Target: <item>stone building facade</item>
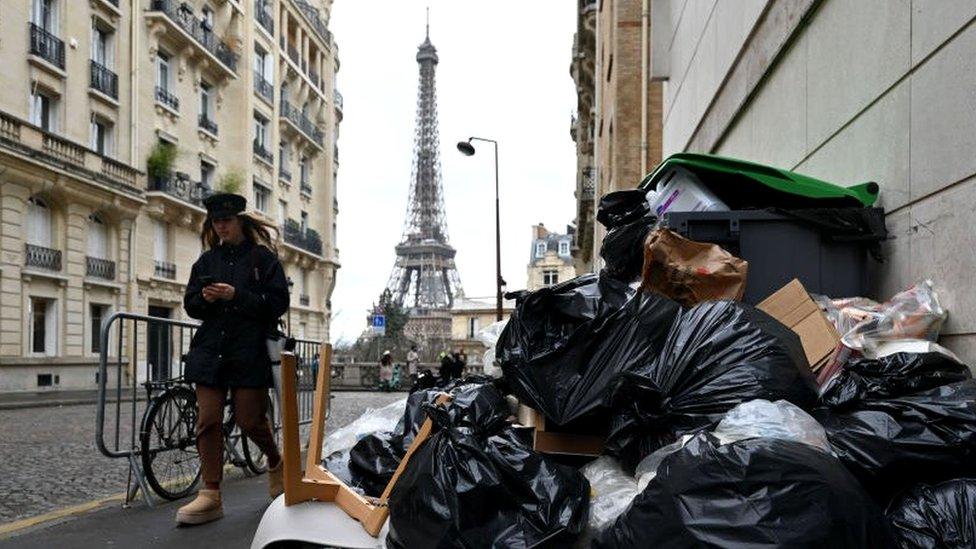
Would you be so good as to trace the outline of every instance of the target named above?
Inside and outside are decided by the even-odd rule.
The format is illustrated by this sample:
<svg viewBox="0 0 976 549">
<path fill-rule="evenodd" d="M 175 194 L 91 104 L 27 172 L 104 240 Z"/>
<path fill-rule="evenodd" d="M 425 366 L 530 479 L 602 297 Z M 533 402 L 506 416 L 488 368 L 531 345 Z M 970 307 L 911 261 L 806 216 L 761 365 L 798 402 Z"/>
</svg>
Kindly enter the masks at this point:
<svg viewBox="0 0 976 549">
<path fill-rule="evenodd" d="M 567 233 L 561 234 L 548 231 L 542 223 L 532 227 L 532 242 L 529 261 L 527 269 L 527 289 L 531 291 L 565 281 L 575 277 L 576 273 L 571 254 L 574 235 L 572 226 L 567 228 Z"/>
<path fill-rule="evenodd" d="M 449 351 L 464 351 L 468 358 L 468 365 L 474 367 L 484 366 L 483 359 L 484 353 L 488 349 L 477 337 L 480 331 L 497 322 L 496 297 L 473 297 L 459 296 L 455 301 L 450 312 L 452 326 L 451 343 Z M 514 300 L 503 300 L 502 311 L 502 320 L 507 320 L 515 309 Z"/>
<path fill-rule="evenodd" d="M 875 297 L 885 298 L 923 278 L 931 278 L 949 315 L 940 341 L 970 363 L 976 360 L 976 295 L 969 285 L 976 267 L 976 233 L 972 230 L 976 196 L 976 3 L 965 1 L 746 0 L 734 2 L 710 0 L 652 0 L 652 73 L 664 86 L 664 154 L 686 151 L 715 153 L 773 165 L 845 185 L 875 180 L 881 187 L 879 202 L 885 208 L 890 239 L 885 246 L 886 259 L 873 273 Z"/>
<path fill-rule="evenodd" d="M 577 90 L 577 112 L 572 121 L 571 134 L 577 146 L 576 222 L 577 238 L 573 253 L 575 268 L 579 274 L 598 270 L 600 244 L 605 232 L 595 218 L 599 198 L 608 192 L 632 188 L 661 161 L 661 83 L 651 82 L 649 61 L 650 21 L 649 0 L 577 0 L 578 22 L 570 68 Z"/>
<path fill-rule="evenodd" d="M 331 0 L 88 0 L 13 0 L 4 3 L 0 52 L 5 68 L 0 74 L 0 386 L 0 390 L 77 389 L 95 387 L 100 323 L 117 310 L 185 320 L 181 299 L 190 267 L 201 251 L 199 233 L 205 214 L 201 199 L 212 190 L 233 189 L 248 197 L 249 209 L 282 229 L 278 250 L 292 282 L 292 334 L 327 341 L 331 294 L 339 264 L 335 246 L 337 139 L 343 101 L 333 85 L 338 62 L 336 45 L 328 28 Z M 173 375 L 179 360 L 178 342 L 156 330 L 122 335 L 122 355 L 133 358 L 126 373 L 140 377 Z M 117 355 L 118 334 L 111 335 L 110 354 Z"/>
</svg>

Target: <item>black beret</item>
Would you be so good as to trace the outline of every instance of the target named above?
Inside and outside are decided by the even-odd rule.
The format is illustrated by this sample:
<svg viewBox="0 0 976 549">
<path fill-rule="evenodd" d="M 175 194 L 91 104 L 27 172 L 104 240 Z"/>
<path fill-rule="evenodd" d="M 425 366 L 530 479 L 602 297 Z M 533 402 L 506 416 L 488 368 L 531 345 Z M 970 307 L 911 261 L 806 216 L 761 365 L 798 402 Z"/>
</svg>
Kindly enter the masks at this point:
<svg viewBox="0 0 976 549">
<path fill-rule="evenodd" d="M 203 200 L 204 205 L 208 212 L 208 216 L 212 218 L 225 218 L 232 217 L 245 211 L 246 205 L 246 199 L 242 196 L 230 193 L 218 193 L 209 196 Z"/>
</svg>

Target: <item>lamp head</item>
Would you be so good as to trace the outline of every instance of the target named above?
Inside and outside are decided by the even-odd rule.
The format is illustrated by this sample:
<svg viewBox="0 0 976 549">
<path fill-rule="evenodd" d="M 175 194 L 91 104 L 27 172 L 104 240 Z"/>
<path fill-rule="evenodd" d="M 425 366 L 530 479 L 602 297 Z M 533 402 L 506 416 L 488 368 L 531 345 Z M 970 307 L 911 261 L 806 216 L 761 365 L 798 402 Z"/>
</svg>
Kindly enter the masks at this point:
<svg viewBox="0 0 976 549">
<path fill-rule="evenodd" d="M 457 143 L 457 149 L 463 154 L 467 156 L 471 156 L 475 154 L 475 149 L 472 144 L 468 141 L 461 141 Z"/>
</svg>

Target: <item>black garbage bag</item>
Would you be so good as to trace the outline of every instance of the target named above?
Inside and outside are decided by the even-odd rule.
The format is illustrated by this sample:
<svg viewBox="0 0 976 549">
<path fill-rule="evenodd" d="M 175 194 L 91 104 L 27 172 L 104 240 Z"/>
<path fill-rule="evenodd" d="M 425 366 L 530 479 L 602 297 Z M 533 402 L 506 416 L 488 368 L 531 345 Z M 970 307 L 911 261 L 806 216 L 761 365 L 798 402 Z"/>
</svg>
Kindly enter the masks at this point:
<svg viewBox="0 0 976 549">
<path fill-rule="evenodd" d="M 589 501 L 589 483 L 581 473 L 532 451 L 529 437 L 506 421 L 508 410 L 504 397 L 490 384 L 460 395 L 458 400 L 445 407 L 428 404 L 424 406 L 435 425 L 435 432 L 413 455 L 391 494 L 389 532 L 386 542 L 390 548 L 449 548 L 569 546 L 585 527 Z"/>
<path fill-rule="evenodd" d="M 824 407 L 810 412 L 825 429 L 834 452 L 871 493 L 883 503 L 898 491 L 918 483 L 942 481 L 976 474 L 976 380 L 967 380 L 908 395 L 891 398 L 868 398 L 861 401 L 852 410 L 834 410 Z"/>
<path fill-rule="evenodd" d="M 812 446 L 800 442 L 769 438 L 752 438 L 723 445 L 710 433 L 700 433 L 690 439 L 683 448 L 665 457 L 657 470 L 657 474 L 624 513 L 593 542 L 596 548 L 800 547 L 859 548 L 888 548 L 892 545 L 880 510 L 836 458 Z"/>
<path fill-rule="evenodd" d="M 972 378 L 969 368 L 940 353 L 897 353 L 877 359 L 858 359 L 847 364 L 824 388 L 820 397 L 821 404 L 837 409 L 854 406 L 866 399 L 885 399 L 914 393 Z"/>
<path fill-rule="evenodd" d="M 896 545 L 904 549 L 971 549 L 976 546 L 976 478 L 951 480 L 934 486 L 921 485 L 903 494 L 889 505 L 886 515 Z"/>
<path fill-rule="evenodd" d="M 603 276 L 588 275 L 527 294 L 510 319 L 496 345 L 496 358 L 512 391 L 521 401 L 541 412 L 554 424 L 564 425 L 597 409 L 602 405 L 607 387 L 615 375 L 650 361 L 658 352 L 680 308 L 675 302 L 661 295 L 646 293 L 635 295 L 627 285 Z"/>
<path fill-rule="evenodd" d="M 596 219 L 609 230 L 603 240 L 600 253 L 605 263 L 605 275 L 621 280 L 629 282 L 640 278 L 643 264 L 644 240 L 657 222 L 657 217 L 652 213 L 646 199 L 646 192 L 638 189 L 633 189 L 608 193 L 601 198 Z"/>
<path fill-rule="evenodd" d="M 713 426 L 731 409 L 741 403 L 754 399 L 785 400 L 808 410 L 816 403 L 817 386 L 797 335 L 769 315 L 751 306 L 731 301 L 715 301 L 700 304 L 682 313 L 672 327 L 660 354 L 654 359 L 616 377 L 607 393 L 612 416 L 611 428 L 607 441 L 607 452 L 618 457 L 631 466 L 656 449 L 674 441 L 676 437 Z"/>
</svg>

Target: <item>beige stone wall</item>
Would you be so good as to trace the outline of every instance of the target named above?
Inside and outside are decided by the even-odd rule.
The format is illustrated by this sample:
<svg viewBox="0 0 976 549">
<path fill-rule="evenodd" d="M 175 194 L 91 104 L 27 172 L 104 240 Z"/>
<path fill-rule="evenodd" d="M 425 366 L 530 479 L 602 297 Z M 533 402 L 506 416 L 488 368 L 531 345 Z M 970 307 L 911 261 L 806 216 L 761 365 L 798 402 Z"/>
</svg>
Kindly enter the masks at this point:
<svg viewBox="0 0 976 549">
<path fill-rule="evenodd" d="M 544 281 L 544 271 L 555 270 L 558 272 L 558 282 L 562 282 L 576 277 L 576 269 L 572 264 L 568 264 L 554 251 L 548 251 L 544 258 L 537 259 L 534 263 L 528 266 L 527 271 L 527 284 L 526 288 L 531 291 L 547 286 Z"/>
<path fill-rule="evenodd" d="M 160 139 L 176 144 L 179 154 L 172 171 L 182 173 L 191 187 L 201 181 L 201 160 L 215 166 L 214 186 L 228 173 L 239 174 L 250 208 L 254 208 L 254 183 L 259 182 L 271 191 L 264 219 L 278 225 L 280 199 L 287 200 L 286 218 L 299 221 L 302 210 L 308 213 L 308 227 L 321 235 L 322 253 L 313 252 L 301 241 L 280 242 L 279 255 L 293 281 L 291 323 L 296 336 L 300 326 L 306 339 L 326 341 L 338 260 L 334 232 L 338 206 L 336 191 L 338 125 L 343 115 L 333 87 L 338 66 L 336 43 L 327 29 L 331 0 L 312 1 L 321 10 L 318 25 L 291 0 L 269 1 L 274 31 L 269 33 L 257 22 L 254 2 L 192 0 L 171 5 L 189 4 L 198 19 L 205 5 L 214 11 L 213 37 L 238 55 L 237 67 L 228 67 L 214 52 L 184 32 L 169 14 L 152 10 L 152 0 L 120 0 L 118 9 L 108 0 L 61 0 L 53 35 L 64 44 L 64 69 L 40 55 L 31 55 L 30 0 L 5 1 L 0 24 L 4 69 L 0 74 L 0 296 L 0 390 L 35 390 L 37 373 L 57 375 L 61 389 L 94 387 L 94 355 L 91 350 L 90 304 L 105 304 L 111 312 L 125 310 L 146 314 L 150 307 L 169 307 L 171 318 L 187 319 L 181 307 L 184 284 L 201 249 L 198 236 L 205 214 L 197 198 L 152 187 L 146 172 L 146 158 Z M 32 195 L 47 202 L 53 214 L 51 249 L 61 252 L 60 270 L 26 266 L 27 201 Z M 116 98 L 96 90 L 91 80 L 92 24 L 113 31 L 109 68 L 118 76 Z M 47 356 L 32 356 L 29 310 L 31 296 L 53 299 L 57 341 Z M 89 277 L 87 254 L 89 215 L 96 214 L 108 225 L 108 260 L 114 262 L 114 277 Z M 58 100 L 53 131 L 46 132 L 29 124 L 29 90 L 38 89 Z M 255 47 L 267 51 L 274 75 L 270 100 L 255 90 Z M 175 266 L 175 277 L 157 272 L 154 251 L 156 221 L 167 223 L 168 261 Z M 103 156 L 90 149 L 90 122 L 93 116 L 110 123 L 113 146 Z M 161 52 L 171 56 L 170 94 L 180 102 L 172 106 L 157 95 L 157 61 Z M 269 162 L 253 153 L 255 111 L 269 120 Z M 217 132 L 201 128 L 201 87 L 205 82 L 213 87 L 212 116 Z M 130 349 L 126 334 L 123 353 L 136 355 L 132 373 L 144 379 L 147 331 L 138 331 L 139 349 Z M 300 110 L 307 102 L 304 121 L 285 118 L 280 99 L 283 82 L 290 88 L 285 98 Z M 297 161 L 302 153 L 308 157 L 309 177 L 303 189 Z M 303 268 L 308 273 L 307 300 L 300 296 L 299 282 Z M 287 142 L 291 157 L 282 163 L 278 143 Z M 298 54 L 290 60 L 288 45 Z"/>
</svg>

